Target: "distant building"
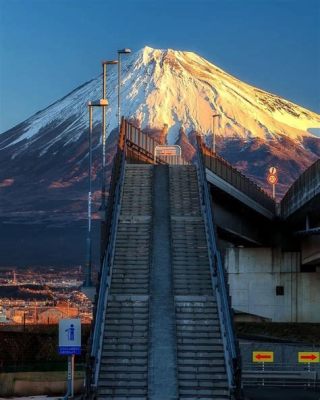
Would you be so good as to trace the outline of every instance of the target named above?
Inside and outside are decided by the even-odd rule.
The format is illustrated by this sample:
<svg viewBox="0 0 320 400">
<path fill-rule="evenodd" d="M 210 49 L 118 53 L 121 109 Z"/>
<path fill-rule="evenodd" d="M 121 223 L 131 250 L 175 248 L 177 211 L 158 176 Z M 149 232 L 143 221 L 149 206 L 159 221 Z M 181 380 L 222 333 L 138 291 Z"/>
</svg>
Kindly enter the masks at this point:
<svg viewBox="0 0 320 400">
<path fill-rule="evenodd" d="M 5 311 L 1 306 L 0 311 L 0 323 L 8 323 L 9 321 L 6 316 L 6 312 Z"/>
<path fill-rule="evenodd" d="M 43 311 L 39 311 L 38 315 L 38 319 L 37 323 L 42 324 L 54 324 L 58 323 L 60 319 L 67 318 L 67 315 L 60 310 L 56 308 L 49 308 Z"/>
</svg>

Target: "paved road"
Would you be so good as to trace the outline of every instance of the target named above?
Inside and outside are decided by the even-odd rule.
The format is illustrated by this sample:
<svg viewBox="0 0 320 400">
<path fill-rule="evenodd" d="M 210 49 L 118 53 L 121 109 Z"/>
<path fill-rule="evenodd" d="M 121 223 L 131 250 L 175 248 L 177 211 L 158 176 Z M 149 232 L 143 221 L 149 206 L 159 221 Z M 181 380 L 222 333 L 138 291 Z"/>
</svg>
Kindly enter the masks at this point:
<svg viewBox="0 0 320 400">
<path fill-rule="evenodd" d="M 294 388 L 295 389 L 289 388 L 246 388 L 244 392 L 246 400 L 320 400 L 320 391 L 315 392 L 302 389 Z"/>
</svg>

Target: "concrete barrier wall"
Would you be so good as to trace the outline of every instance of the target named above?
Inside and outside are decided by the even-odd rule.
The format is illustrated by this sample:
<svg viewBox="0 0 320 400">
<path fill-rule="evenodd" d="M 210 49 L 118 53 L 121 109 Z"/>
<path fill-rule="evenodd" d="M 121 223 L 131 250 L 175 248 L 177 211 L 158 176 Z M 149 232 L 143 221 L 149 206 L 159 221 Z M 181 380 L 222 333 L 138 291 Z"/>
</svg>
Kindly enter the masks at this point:
<svg viewBox="0 0 320 400">
<path fill-rule="evenodd" d="M 62 372 L 27 372 L 5 373 L 0 373 L 0 396 L 8 397 L 9 396 L 24 396 L 47 395 L 64 395 L 67 389 L 66 376 L 66 372 Z M 82 393 L 84 386 L 84 373 L 75 371 L 75 393 Z"/>
<path fill-rule="evenodd" d="M 320 322 L 320 272 L 310 273 L 300 273 L 300 253 L 294 252 L 282 252 L 276 249 L 266 248 L 230 248 L 226 250 L 225 265 L 227 270 L 233 309 L 270 319 L 275 322 Z M 276 287 L 283 287 L 283 295 L 276 293 Z"/>
</svg>

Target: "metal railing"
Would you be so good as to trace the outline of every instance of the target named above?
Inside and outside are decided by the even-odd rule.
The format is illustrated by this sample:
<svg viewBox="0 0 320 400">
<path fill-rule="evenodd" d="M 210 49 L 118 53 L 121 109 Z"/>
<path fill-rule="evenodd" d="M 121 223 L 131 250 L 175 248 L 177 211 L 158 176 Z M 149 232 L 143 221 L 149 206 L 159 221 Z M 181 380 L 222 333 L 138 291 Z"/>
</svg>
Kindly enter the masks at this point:
<svg viewBox="0 0 320 400">
<path fill-rule="evenodd" d="M 280 205 L 281 209 L 281 215 L 284 219 L 296 211 L 315 196 L 320 193 L 320 159 L 314 163 L 294 182 L 285 195 L 281 201 Z"/>
<path fill-rule="evenodd" d="M 220 322 L 221 334 L 223 339 L 226 368 L 230 390 L 237 398 L 240 397 L 241 385 L 241 367 L 240 352 L 235 333 L 233 323 L 233 314 L 228 289 L 228 285 L 217 242 L 217 235 L 214 224 L 212 205 L 211 198 L 209 193 L 202 153 L 200 147 L 197 142 L 197 165 L 199 189 L 201 198 L 205 223 L 208 245 L 212 286 L 217 298 L 217 302 Z"/>
<path fill-rule="evenodd" d="M 203 160 L 205 167 L 224 180 L 268 210 L 275 213 L 275 201 L 260 187 L 258 185 L 235 168 L 224 159 L 215 153 L 204 144 L 200 136 L 197 136 L 197 144 L 200 148 L 203 155 Z"/>
<path fill-rule="evenodd" d="M 312 363 L 308 364 L 290 363 L 245 363 L 242 367 L 242 380 L 243 386 L 263 386 L 286 387 L 320 388 L 320 366 Z"/>
<path fill-rule="evenodd" d="M 105 216 L 106 226 L 106 231 L 102 241 L 102 245 L 105 250 L 103 256 L 103 260 L 99 277 L 99 281 L 97 290 L 98 294 L 97 300 L 95 305 L 93 334 L 91 340 L 91 376 L 89 377 L 91 384 L 89 391 L 94 391 L 97 387 L 101 356 L 105 316 L 107 305 L 108 296 L 111 284 L 112 270 L 116 236 L 117 226 L 118 224 L 125 167 L 125 136 L 124 125 L 122 121 L 118 145 L 117 152 L 114 160 L 107 207 Z"/>
<path fill-rule="evenodd" d="M 154 157 L 155 149 L 159 144 L 156 140 L 150 137 L 140 129 L 135 126 L 128 121 L 124 120 L 124 125 L 126 140 L 126 158 L 129 162 L 140 163 L 163 164 L 173 164 L 184 165 L 189 164 L 183 157 L 179 156 L 160 156 Z"/>
</svg>

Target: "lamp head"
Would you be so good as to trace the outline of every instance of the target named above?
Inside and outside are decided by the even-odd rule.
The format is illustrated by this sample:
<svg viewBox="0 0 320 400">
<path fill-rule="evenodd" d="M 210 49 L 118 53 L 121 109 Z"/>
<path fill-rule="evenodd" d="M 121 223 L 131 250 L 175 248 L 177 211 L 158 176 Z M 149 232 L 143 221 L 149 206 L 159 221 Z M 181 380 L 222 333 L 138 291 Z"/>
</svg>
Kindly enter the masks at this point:
<svg viewBox="0 0 320 400">
<path fill-rule="evenodd" d="M 108 106 L 108 100 L 106 99 L 99 99 L 101 100 L 94 101 L 90 101 L 88 104 L 89 107 L 103 107 Z"/>
<path fill-rule="evenodd" d="M 118 61 L 116 60 L 104 60 L 103 62 L 102 60 L 102 65 L 113 65 L 118 63 Z"/>
<path fill-rule="evenodd" d="M 118 54 L 129 54 L 131 53 L 131 49 L 127 48 L 122 49 L 118 50 Z"/>
</svg>

